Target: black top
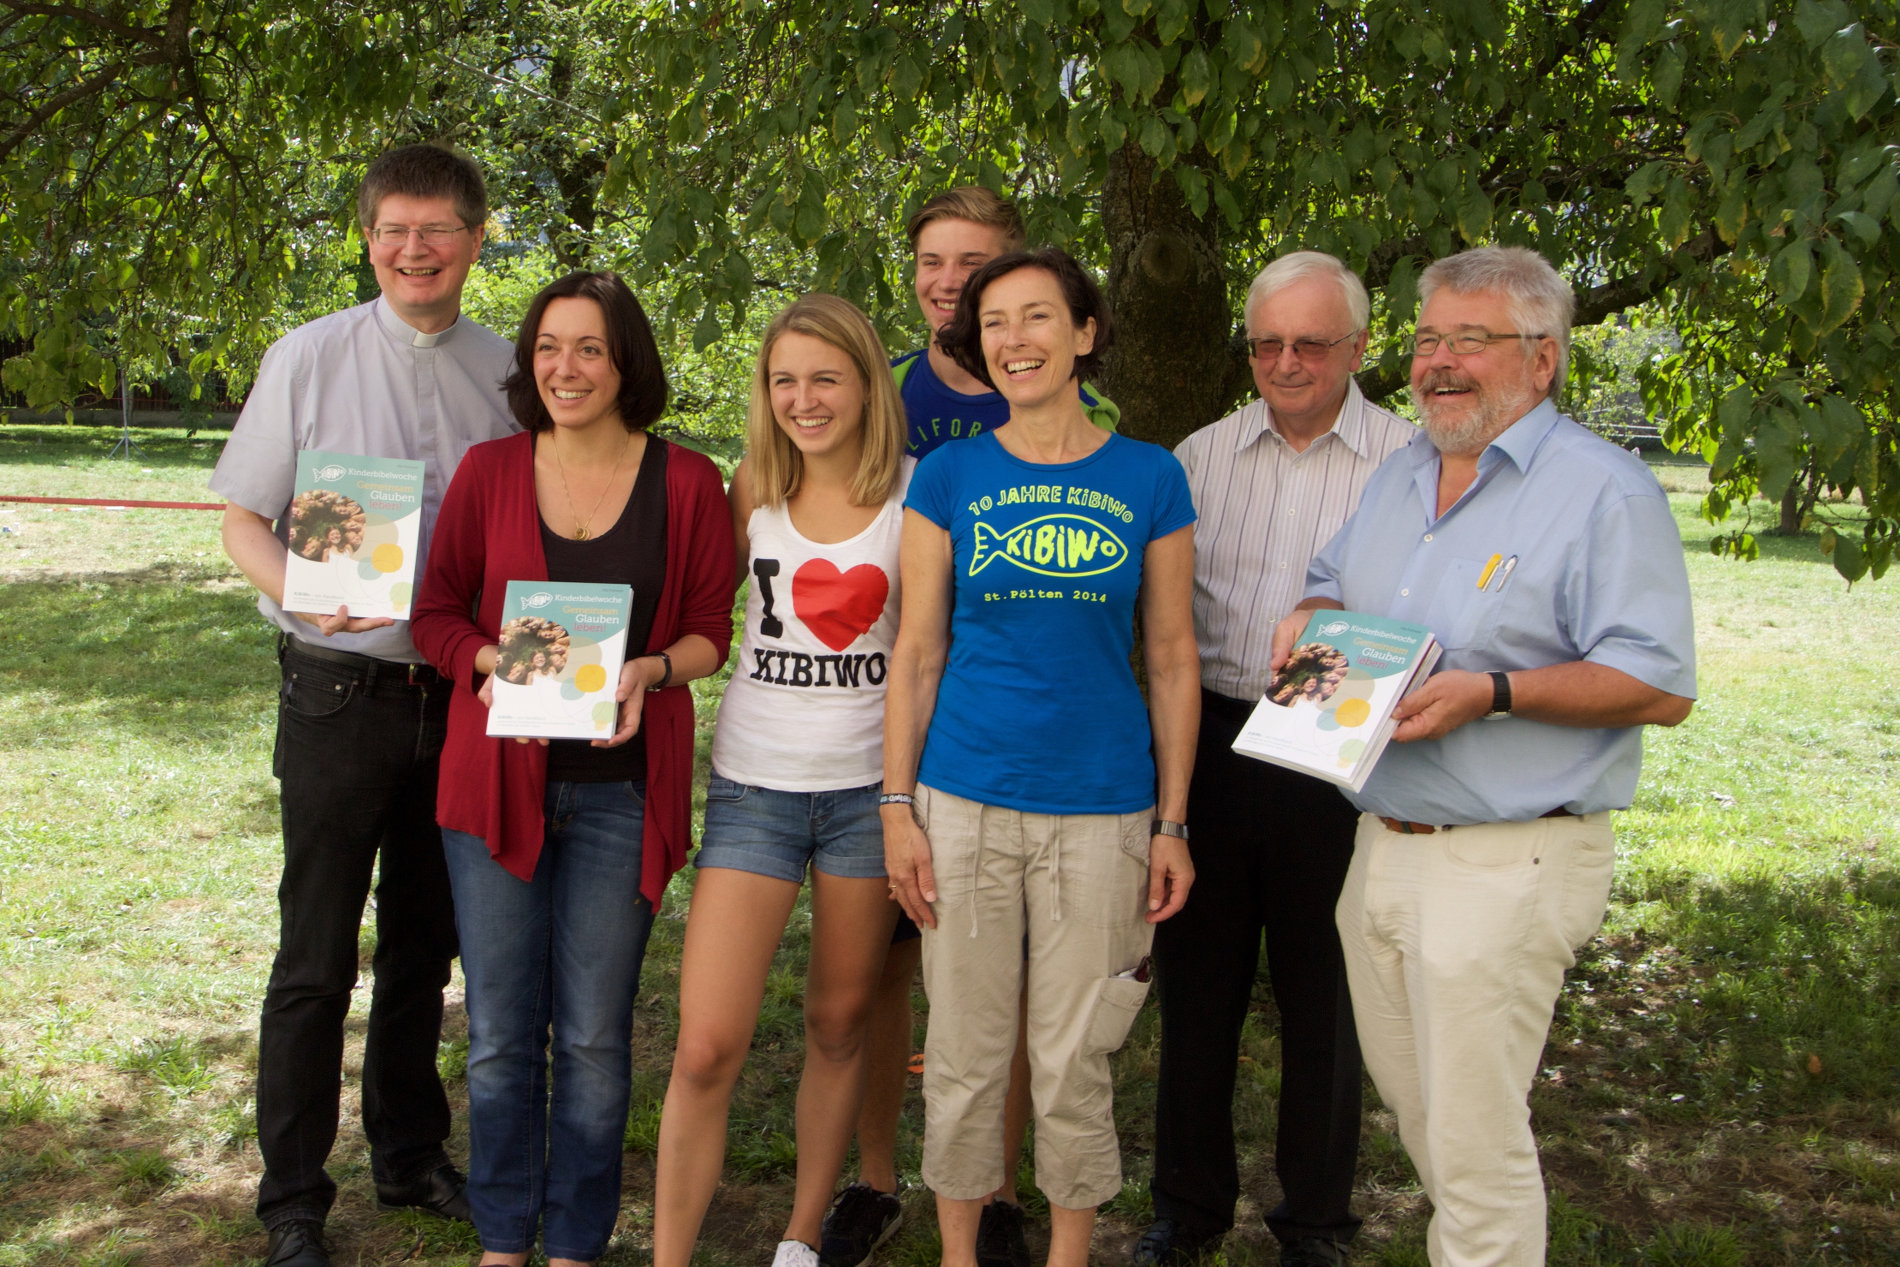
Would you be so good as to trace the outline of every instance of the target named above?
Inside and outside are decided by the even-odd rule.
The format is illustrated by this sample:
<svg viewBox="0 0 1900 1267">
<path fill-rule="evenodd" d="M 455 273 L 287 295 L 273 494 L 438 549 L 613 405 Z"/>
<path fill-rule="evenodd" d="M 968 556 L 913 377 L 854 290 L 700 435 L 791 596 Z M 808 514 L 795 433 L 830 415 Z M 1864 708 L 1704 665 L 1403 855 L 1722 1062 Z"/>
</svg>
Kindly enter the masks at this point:
<svg viewBox="0 0 1900 1267">
<path fill-rule="evenodd" d="M 579 541 L 562 536 L 540 522 L 549 581 L 629 585 L 632 589 L 631 615 L 625 645 L 629 660 L 645 652 L 665 577 L 667 541 L 666 442 L 650 435 L 631 495 L 615 525 L 597 537 Z M 644 779 L 647 771 L 644 728 L 625 744 L 611 749 L 594 748 L 587 740 L 551 740 L 546 778 L 551 782 L 617 782 Z"/>
</svg>

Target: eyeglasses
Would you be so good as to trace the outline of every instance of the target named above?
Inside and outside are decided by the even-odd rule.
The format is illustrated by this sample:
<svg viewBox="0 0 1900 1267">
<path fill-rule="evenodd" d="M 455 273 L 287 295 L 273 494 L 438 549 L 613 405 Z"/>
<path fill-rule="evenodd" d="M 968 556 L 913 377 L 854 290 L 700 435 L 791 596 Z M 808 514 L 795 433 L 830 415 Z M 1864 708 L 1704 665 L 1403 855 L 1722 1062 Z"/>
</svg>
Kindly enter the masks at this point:
<svg viewBox="0 0 1900 1267">
<path fill-rule="evenodd" d="M 375 226 L 369 230 L 367 235 L 370 241 L 381 246 L 400 246 L 406 244 L 411 235 L 416 235 L 424 246 L 438 246 L 448 244 L 456 234 L 468 231 L 468 225 L 458 226 L 435 224 L 419 226 L 409 226 L 384 224 Z"/>
<path fill-rule="evenodd" d="M 1280 338 L 1249 338 L 1245 341 L 1251 359 L 1265 363 L 1277 362 L 1285 348 L 1291 347 L 1296 358 L 1305 362 L 1316 361 L 1322 358 L 1334 347 L 1357 336 L 1361 331 L 1355 330 L 1334 340 L 1328 341 L 1315 338 L 1303 338 L 1293 341 L 1290 345 Z"/>
<path fill-rule="evenodd" d="M 1435 353 L 1442 343 L 1455 356 L 1465 356 L 1482 352 L 1491 342 L 1509 339 L 1540 339 L 1552 337 L 1544 334 L 1500 333 L 1464 331 L 1452 334 L 1417 333 L 1411 341 L 1411 354 L 1415 357 L 1429 356 Z"/>
</svg>

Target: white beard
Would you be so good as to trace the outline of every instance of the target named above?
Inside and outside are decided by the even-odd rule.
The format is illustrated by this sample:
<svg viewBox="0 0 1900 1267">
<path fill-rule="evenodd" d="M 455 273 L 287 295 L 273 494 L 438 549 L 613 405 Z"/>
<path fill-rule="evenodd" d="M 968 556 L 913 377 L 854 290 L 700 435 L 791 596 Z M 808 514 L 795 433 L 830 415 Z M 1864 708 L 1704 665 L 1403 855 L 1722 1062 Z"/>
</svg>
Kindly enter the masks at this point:
<svg viewBox="0 0 1900 1267">
<path fill-rule="evenodd" d="M 1526 412 L 1487 393 L 1474 381 L 1443 371 L 1436 371 L 1421 385 L 1412 389 L 1413 400 L 1427 434 L 1441 454 L 1456 457 L 1470 457 L 1479 454 L 1500 434 Z M 1441 385 L 1468 388 L 1476 398 L 1470 405 L 1441 404 L 1433 392 Z M 1468 408 L 1461 419 L 1455 414 Z"/>
</svg>

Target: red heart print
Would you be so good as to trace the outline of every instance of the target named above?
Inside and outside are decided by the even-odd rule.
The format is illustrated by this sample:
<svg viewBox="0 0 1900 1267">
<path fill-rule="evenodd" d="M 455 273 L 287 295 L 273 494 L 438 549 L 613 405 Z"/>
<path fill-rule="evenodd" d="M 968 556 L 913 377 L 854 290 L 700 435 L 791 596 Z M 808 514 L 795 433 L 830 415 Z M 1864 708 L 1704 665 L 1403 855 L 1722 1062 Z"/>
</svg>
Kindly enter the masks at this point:
<svg viewBox="0 0 1900 1267">
<path fill-rule="evenodd" d="M 890 584 L 885 571 L 873 564 L 859 564 L 843 572 L 827 559 L 812 558 L 798 568 L 793 577 L 792 595 L 795 613 L 824 645 L 839 653 L 874 626 L 883 612 Z"/>
</svg>

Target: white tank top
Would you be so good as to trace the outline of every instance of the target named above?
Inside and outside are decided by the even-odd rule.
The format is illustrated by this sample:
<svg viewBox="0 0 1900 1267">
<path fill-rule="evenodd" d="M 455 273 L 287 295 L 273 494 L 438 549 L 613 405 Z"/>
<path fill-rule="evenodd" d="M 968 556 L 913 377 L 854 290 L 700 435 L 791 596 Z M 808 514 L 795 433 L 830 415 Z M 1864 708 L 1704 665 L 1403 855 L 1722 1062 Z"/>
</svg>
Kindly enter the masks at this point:
<svg viewBox="0 0 1900 1267">
<path fill-rule="evenodd" d="M 899 613 L 898 566 L 904 496 L 914 462 L 905 458 L 896 488 L 871 524 L 853 538 L 829 545 L 810 542 L 794 528 L 787 505 L 754 508 L 747 525 L 751 583 L 738 661 L 720 704 L 711 754 L 713 769 L 723 777 L 744 784 L 800 793 L 860 787 L 881 780 L 883 703 Z"/>
</svg>

